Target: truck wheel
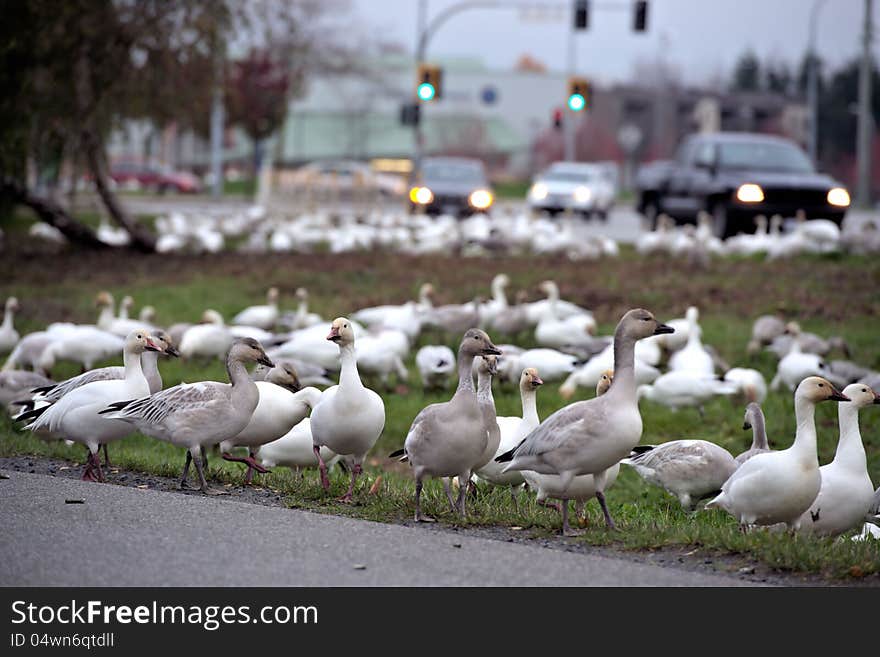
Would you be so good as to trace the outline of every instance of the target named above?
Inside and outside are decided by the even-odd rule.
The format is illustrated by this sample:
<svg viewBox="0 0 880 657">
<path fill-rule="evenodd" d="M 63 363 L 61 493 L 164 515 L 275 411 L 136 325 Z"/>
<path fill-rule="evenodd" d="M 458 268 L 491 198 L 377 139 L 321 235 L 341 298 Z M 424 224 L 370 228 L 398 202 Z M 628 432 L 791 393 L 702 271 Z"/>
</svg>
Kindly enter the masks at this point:
<svg viewBox="0 0 880 657">
<path fill-rule="evenodd" d="M 713 232 L 714 236 L 722 240 L 726 239 L 730 234 L 730 223 L 728 215 L 728 210 L 726 204 L 722 202 L 716 202 L 711 209 Z"/>
</svg>

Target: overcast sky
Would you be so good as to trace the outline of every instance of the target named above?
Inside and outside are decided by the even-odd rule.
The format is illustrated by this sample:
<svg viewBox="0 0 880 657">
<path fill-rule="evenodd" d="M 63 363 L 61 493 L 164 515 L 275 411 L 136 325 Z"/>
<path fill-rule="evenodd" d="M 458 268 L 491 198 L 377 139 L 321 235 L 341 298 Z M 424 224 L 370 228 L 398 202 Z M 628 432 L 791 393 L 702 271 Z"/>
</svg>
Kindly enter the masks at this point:
<svg viewBox="0 0 880 657">
<path fill-rule="evenodd" d="M 697 83 L 713 76 L 728 75 L 738 57 L 748 46 L 762 58 L 773 57 L 797 63 L 807 48 L 809 12 L 815 0 L 649 0 L 649 32 L 640 34 L 632 32 L 629 0 L 593 0 L 589 30 L 576 33 L 577 71 L 603 82 L 630 80 L 636 61 L 663 57 L 681 72 L 686 82 Z M 522 54 L 529 53 L 552 70 L 566 71 L 569 11 L 545 11 L 541 20 L 516 8 L 473 8 L 453 17 L 439 29 L 429 45 L 428 56 L 480 56 L 490 68 L 511 69 Z M 816 45 L 820 55 L 833 67 L 859 55 L 864 0 L 824 0 L 820 9 Z M 352 0 L 352 10 L 359 16 L 365 31 L 414 50 L 418 0 Z M 429 18 L 461 0 L 427 0 Z M 875 35 L 880 27 L 880 0 L 874 0 Z M 604 8 L 610 5 L 625 5 L 624 11 Z M 562 7 L 571 0 L 556 1 Z M 511 0 L 512 7 L 524 3 Z M 875 36 L 874 49 L 876 54 L 878 40 Z M 554 0 L 539 0 L 545 5 Z"/>
</svg>

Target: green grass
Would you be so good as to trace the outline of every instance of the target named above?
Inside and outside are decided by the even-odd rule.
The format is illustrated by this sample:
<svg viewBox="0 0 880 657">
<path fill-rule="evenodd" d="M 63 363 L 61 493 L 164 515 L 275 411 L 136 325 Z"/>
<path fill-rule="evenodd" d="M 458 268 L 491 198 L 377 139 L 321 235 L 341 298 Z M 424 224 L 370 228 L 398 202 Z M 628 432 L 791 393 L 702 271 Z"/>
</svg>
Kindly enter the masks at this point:
<svg viewBox="0 0 880 657">
<path fill-rule="evenodd" d="M 688 303 L 700 304 L 705 342 L 715 345 L 730 364 L 761 369 L 769 383 L 776 363 L 767 353 L 751 359 L 744 353 L 754 316 L 780 306 L 800 318 L 805 329 L 845 336 L 857 361 L 876 367 L 880 365 L 875 326 L 880 307 L 876 293 L 863 287 L 880 281 L 880 265 L 865 259 L 811 258 L 770 266 L 750 261 L 735 261 L 704 272 L 692 272 L 657 260 L 641 262 L 627 249 L 619 260 L 589 265 L 558 265 L 550 272 L 551 261 L 508 259 L 497 261 L 395 258 L 379 254 L 340 258 L 325 255 L 257 258 L 233 266 L 219 258 L 167 259 L 128 255 L 123 268 L 112 262 L 88 279 L 74 271 L 64 277 L 43 275 L 18 260 L 1 272 L 0 296 L 15 293 L 26 307 L 16 326 L 21 333 L 41 328 L 52 319 L 94 321 L 93 297 L 104 286 L 118 298 L 125 293 L 156 307 L 161 323 L 197 320 L 203 309 L 213 307 L 228 317 L 246 305 L 260 302 L 267 284 L 282 283 L 282 304 L 290 308 L 294 288 L 302 284 L 312 291 L 311 309 L 330 319 L 360 306 L 408 299 L 423 280 L 434 281 L 443 302 L 466 298 L 487 287 L 494 271 L 508 271 L 513 288 L 533 289 L 537 282 L 553 274 L 563 287 L 563 295 L 596 309 L 601 334 L 611 331 L 622 308 L 643 304 L 665 319 L 680 315 Z M 817 573 L 836 578 L 880 575 L 880 545 L 757 531 L 743 535 L 733 519 L 720 510 L 685 514 L 672 496 L 644 482 L 625 466 L 606 497 L 621 531 L 607 532 L 596 502 L 588 504 L 589 530 L 579 541 L 631 551 L 687 546 L 708 554 L 736 554 L 784 571 Z M 325 496 L 313 471 L 302 479 L 279 467 L 262 482 L 284 493 L 288 506 L 388 522 L 411 519 L 413 487 L 407 467 L 386 457 L 401 446 L 414 416 L 427 404 L 448 399 L 452 390 L 423 394 L 411 357 L 409 391 L 405 394 L 383 390 L 377 381 L 366 381 L 385 398 L 387 422 L 383 434 L 368 457 L 365 479 L 351 507 L 333 501 L 348 485 L 345 473 L 333 472 L 331 496 Z M 706 405 L 703 418 L 693 409 L 674 412 L 650 402 L 642 402 L 643 444 L 680 438 L 701 438 L 716 442 L 735 454 L 749 447 L 751 434 L 742 430 L 743 401 L 717 399 Z M 440 483 L 431 480 L 424 492 L 424 511 L 451 525 L 521 527 L 526 535 L 543 538 L 559 533 L 558 513 L 535 504 L 532 496 L 521 494 L 519 510 L 513 508 L 507 490 L 486 489 L 469 505 L 470 517 L 463 523 L 449 512 Z M 114 463 L 128 469 L 177 477 L 183 465 L 183 451 L 137 434 L 110 447 Z M 45 443 L 18 432 L 5 417 L 0 423 L 0 455 L 33 454 L 63 458 L 82 464 L 83 448 Z M 772 392 L 764 404 L 769 438 L 776 449 L 790 446 L 795 430 L 792 395 Z M 161 361 L 166 387 L 184 380 L 225 379 L 221 364 Z M 869 408 L 862 412 L 861 425 L 872 479 L 880 482 L 880 411 Z M 820 462 L 831 460 L 837 443 L 836 408 L 830 403 L 817 407 Z M 497 384 L 494 393 L 499 415 L 520 415 L 519 394 L 511 384 Z M 222 483 L 241 483 L 243 467 L 214 458 L 209 476 Z M 541 387 L 538 397 L 541 418 L 564 405 L 555 382 Z M 74 254 L 57 263 L 59 272 L 74 266 Z M 76 367 L 66 364 L 55 373 L 58 378 L 74 374 Z M 414 348 L 435 342 L 437 335 L 425 335 Z M 380 474 L 383 478 L 377 494 L 367 492 Z M 633 280 L 631 269 L 642 266 L 647 272 Z M 578 390 L 576 399 L 592 397 L 592 391 Z M 531 347 L 530 337 L 519 342 Z"/>
</svg>

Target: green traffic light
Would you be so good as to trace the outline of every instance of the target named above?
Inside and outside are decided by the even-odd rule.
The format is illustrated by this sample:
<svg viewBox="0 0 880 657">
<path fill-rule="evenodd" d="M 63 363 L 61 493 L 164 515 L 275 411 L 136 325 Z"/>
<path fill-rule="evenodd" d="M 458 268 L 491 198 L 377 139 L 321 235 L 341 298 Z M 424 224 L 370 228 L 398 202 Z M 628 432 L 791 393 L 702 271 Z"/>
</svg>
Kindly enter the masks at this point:
<svg viewBox="0 0 880 657">
<path fill-rule="evenodd" d="M 428 101 L 434 98 L 436 91 L 433 85 L 427 82 L 424 82 L 419 85 L 417 89 L 417 93 L 420 99 L 424 101 Z"/>
<path fill-rule="evenodd" d="M 585 99 L 583 95 L 579 94 L 571 94 L 568 100 L 568 104 L 569 108 L 573 111 L 580 111 L 584 109 L 585 105 Z"/>
</svg>

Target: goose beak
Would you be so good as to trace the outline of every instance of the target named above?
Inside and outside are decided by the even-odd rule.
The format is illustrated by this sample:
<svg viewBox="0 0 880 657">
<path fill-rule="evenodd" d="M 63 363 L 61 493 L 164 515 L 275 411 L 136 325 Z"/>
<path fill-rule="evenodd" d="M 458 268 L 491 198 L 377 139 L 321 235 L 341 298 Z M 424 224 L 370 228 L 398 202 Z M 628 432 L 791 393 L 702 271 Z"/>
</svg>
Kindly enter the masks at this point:
<svg viewBox="0 0 880 657">
<path fill-rule="evenodd" d="M 873 404 L 880 404 L 880 394 L 879 394 L 876 392 L 875 391 L 874 396 Z"/>
<path fill-rule="evenodd" d="M 502 355 L 502 351 L 495 346 L 495 345 L 491 344 L 483 350 L 482 355 Z"/>
<path fill-rule="evenodd" d="M 180 357 L 180 352 L 173 346 L 169 345 L 165 348 L 164 352 L 167 356 L 174 357 Z"/>
<path fill-rule="evenodd" d="M 743 430 L 748 430 L 752 428 L 752 427 L 751 423 L 747 422 L 744 422 L 743 425 Z"/>
<path fill-rule="evenodd" d="M 839 391 L 835 388 L 832 388 L 832 395 L 828 399 L 832 401 L 845 402 L 851 401 L 850 398 L 844 395 Z"/>
<path fill-rule="evenodd" d="M 532 380 L 532 385 L 535 387 L 539 386 L 544 384 L 544 382 L 541 378 L 536 376 Z"/>
<path fill-rule="evenodd" d="M 338 327 L 333 326 L 335 327 L 331 327 L 330 333 L 328 335 L 326 339 L 330 341 L 334 341 L 334 342 L 339 340 L 341 336 L 340 336 Z"/>
<path fill-rule="evenodd" d="M 165 351 L 155 344 L 150 338 L 146 338 L 146 343 L 145 350 L 147 351 L 158 352 Z"/>
<path fill-rule="evenodd" d="M 262 354 L 257 360 L 256 362 L 271 368 L 275 367 L 274 363 L 272 362 L 266 354 Z"/>
<path fill-rule="evenodd" d="M 658 324 L 654 331 L 653 335 L 667 334 L 674 333 L 675 329 L 665 324 L 660 323 L 662 324 Z"/>
</svg>

